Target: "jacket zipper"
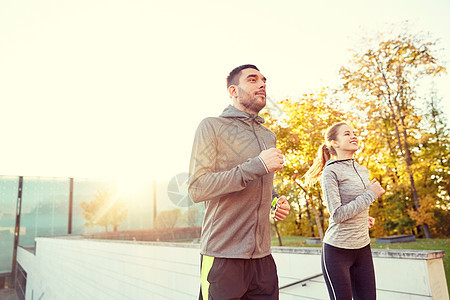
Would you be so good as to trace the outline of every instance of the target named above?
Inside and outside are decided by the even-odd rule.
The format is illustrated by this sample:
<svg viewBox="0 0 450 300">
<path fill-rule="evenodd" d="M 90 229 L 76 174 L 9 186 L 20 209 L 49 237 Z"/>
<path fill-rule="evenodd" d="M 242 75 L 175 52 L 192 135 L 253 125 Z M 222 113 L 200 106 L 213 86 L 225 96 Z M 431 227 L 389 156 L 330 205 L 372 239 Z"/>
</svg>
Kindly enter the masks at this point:
<svg viewBox="0 0 450 300">
<path fill-rule="evenodd" d="M 364 189 L 368 189 L 367 188 L 362 178 L 356 168 L 354 164 L 354 160 L 352 160 L 352 165 L 355 171 L 359 177 L 364 187 Z"/>
<path fill-rule="evenodd" d="M 260 201 L 257 208 L 257 217 L 255 231 L 255 245 L 252 255 L 251 253 L 251 258 L 253 258 L 253 256 L 256 250 L 257 244 L 257 236 L 259 221 L 259 213 L 262 200 L 263 196 L 263 177 L 260 178 L 261 183 L 260 196 Z M 260 151 L 263 151 L 262 147 L 255 130 L 254 124 L 255 120 L 253 118 L 252 123 L 252 130 L 258 143 L 258 144 Z M 264 148 L 265 148 L 264 142 L 262 140 L 263 144 Z"/>
</svg>

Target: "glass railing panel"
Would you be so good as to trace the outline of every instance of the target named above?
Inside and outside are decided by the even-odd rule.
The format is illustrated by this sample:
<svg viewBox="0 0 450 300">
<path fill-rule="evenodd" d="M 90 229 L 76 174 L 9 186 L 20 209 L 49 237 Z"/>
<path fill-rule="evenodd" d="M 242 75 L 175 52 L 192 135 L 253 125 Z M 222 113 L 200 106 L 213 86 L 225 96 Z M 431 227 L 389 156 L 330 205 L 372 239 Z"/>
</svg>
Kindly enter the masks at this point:
<svg viewBox="0 0 450 300">
<path fill-rule="evenodd" d="M 16 206 L 18 195 L 19 176 L 0 176 L 0 273 L 11 272 L 14 243 L 14 236 L 16 216 Z"/>
</svg>

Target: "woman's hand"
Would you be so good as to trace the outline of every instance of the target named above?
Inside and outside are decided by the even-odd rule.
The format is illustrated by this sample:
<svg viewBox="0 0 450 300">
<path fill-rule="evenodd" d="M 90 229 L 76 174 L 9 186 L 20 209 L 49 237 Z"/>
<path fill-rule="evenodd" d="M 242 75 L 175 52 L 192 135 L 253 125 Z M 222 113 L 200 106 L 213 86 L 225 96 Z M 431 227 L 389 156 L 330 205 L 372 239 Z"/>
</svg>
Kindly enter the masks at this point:
<svg viewBox="0 0 450 300">
<path fill-rule="evenodd" d="M 369 185 L 368 189 L 374 193 L 377 197 L 380 197 L 383 193 L 384 195 L 385 191 L 381 186 L 379 182 L 378 183 L 376 179 L 372 179 Z"/>
</svg>

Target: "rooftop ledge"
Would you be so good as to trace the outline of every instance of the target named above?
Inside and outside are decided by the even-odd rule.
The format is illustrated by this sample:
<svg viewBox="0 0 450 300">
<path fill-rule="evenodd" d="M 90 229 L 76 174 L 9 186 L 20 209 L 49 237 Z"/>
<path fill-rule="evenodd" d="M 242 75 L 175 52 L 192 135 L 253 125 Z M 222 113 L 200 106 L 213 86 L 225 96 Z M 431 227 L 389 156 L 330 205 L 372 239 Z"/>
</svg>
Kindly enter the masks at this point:
<svg viewBox="0 0 450 300">
<path fill-rule="evenodd" d="M 375 258 L 393 258 L 414 259 L 425 260 L 441 258 L 445 257 L 445 252 L 442 250 L 421 250 L 399 249 L 372 249 L 372 256 Z M 277 253 L 284 253 L 307 254 L 321 254 L 321 248 L 309 247 L 272 247 L 272 252 Z"/>
<path fill-rule="evenodd" d="M 445 251 L 441 250 L 421 250 L 399 249 L 372 249 L 372 256 L 375 258 L 387 258 L 408 259 L 427 260 L 443 258 L 445 255 Z M 169 247 L 196 248 L 200 249 L 199 243 L 179 242 L 180 243 L 172 242 L 137 241 L 123 240 L 115 240 L 93 239 L 85 239 L 81 236 L 60 236 L 58 237 L 40 237 L 36 239 L 44 239 L 48 238 L 55 239 L 67 239 L 74 240 L 79 239 L 98 242 L 109 243 L 118 243 L 133 244 Z M 271 248 L 273 253 L 290 253 L 294 254 L 317 255 L 321 255 L 322 248 L 316 247 L 286 247 L 272 246 Z"/>
</svg>

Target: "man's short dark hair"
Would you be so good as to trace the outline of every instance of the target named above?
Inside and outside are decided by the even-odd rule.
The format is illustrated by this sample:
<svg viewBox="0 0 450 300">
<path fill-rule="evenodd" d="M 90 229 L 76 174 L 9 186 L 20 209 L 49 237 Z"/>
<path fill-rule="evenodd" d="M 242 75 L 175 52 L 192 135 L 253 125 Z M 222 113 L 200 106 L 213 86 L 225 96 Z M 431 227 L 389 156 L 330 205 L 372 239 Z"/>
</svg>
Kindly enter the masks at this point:
<svg viewBox="0 0 450 300">
<path fill-rule="evenodd" d="M 227 78 L 227 88 L 228 88 L 232 85 L 237 85 L 239 84 L 239 80 L 241 73 L 241 71 L 248 68 L 255 69 L 259 71 L 259 69 L 254 65 L 248 64 L 244 64 L 246 65 L 242 65 L 235 68 L 230 72 Z"/>
</svg>

